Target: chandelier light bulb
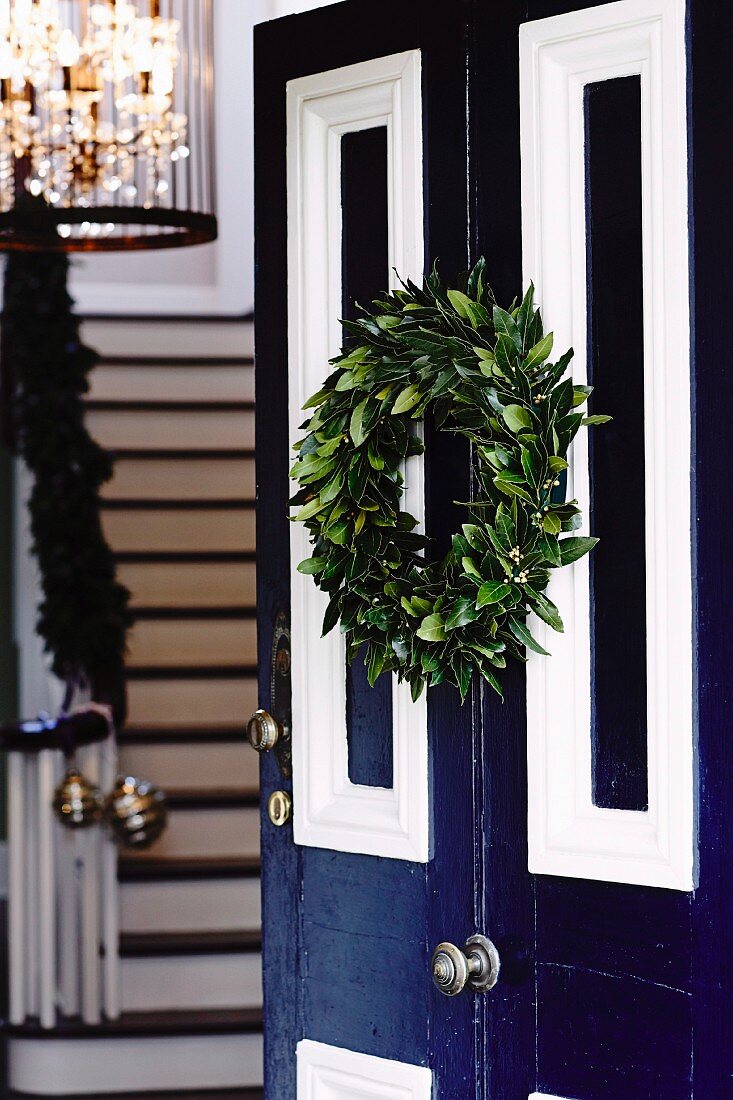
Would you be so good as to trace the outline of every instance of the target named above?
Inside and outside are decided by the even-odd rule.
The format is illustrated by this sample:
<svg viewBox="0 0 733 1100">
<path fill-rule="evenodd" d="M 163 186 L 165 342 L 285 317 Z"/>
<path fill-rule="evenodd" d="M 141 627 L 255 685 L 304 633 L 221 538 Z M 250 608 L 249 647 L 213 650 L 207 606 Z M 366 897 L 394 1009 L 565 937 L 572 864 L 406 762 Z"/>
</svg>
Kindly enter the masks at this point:
<svg viewBox="0 0 733 1100">
<path fill-rule="evenodd" d="M 65 68 L 72 68 L 78 63 L 81 51 L 79 43 L 75 35 L 71 30 L 67 28 L 62 33 L 59 40 L 57 48 L 57 56 L 59 64 Z"/>
<path fill-rule="evenodd" d="M 11 10 L 11 17 L 18 29 L 22 29 L 30 22 L 32 13 L 33 0 L 13 0 Z"/>
<path fill-rule="evenodd" d="M 172 63 L 169 58 L 163 55 L 159 55 L 154 62 L 152 73 L 152 88 L 153 94 L 157 97 L 165 97 L 170 96 L 174 89 L 174 72 Z"/>
<path fill-rule="evenodd" d="M 0 80 L 7 80 L 12 76 L 14 65 L 14 60 L 12 48 L 10 44 L 7 40 L 0 41 Z"/>
<path fill-rule="evenodd" d="M 137 43 L 133 51 L 132 58 L 135 71 L 139 73 L 151 73 L 154 63 L 154 57 L 152 44 L 149 38 L 141 38 Z"/>
</svg>

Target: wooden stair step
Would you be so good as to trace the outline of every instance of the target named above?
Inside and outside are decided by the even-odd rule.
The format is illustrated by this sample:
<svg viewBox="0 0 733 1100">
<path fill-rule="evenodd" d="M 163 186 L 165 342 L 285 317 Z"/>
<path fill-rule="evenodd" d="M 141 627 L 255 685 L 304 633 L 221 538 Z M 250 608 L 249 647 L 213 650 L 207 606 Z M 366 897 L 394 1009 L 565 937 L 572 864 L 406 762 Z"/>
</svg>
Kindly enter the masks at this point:
<svg viewBox="0 0 733 1100">
<path fill-rule="evenodd" d="M 119 563 L 128 563 L 137 564 L 141 563 L 172 564 L 217 564 L 240 563 L 254 563 L 256 559 L 255 550 L 187 550 L 183 551 L 175 550 L 136 550 L 116 551 L 112 548 L 115 560 Z"/>
<path fill-rule="evenodd" d="M 182 606 L 143 606 L 137 605 L 133 608 L 136 621 L 159 620 L 251 620 L 256 618 L 256 608 L 250 605 L 243 605 L 236 606 L 207 606 L 203 605 L 194 607 Z"/>
<path fill-rule="evenodd" d="M 182 791 L 185 798 L 189 789 L 195 786 L 195 794 L 202 797 L 212 791 L 214 799 L 222 797 L 220 792 L 231 792 L 234 799 L 242 791 L 253 804 L 258 795 L 260 759 L 247 743 L 242 730 L 235 741 L 187 741 L 184 752 L 180 741 L 121 742 L 119 746 L 119 769 L 127 775 L 144 776 L 153 780 L 174 798 Z"/>
<path fill-rule="evenodd" d="M 111 457 L 116 461 L 160 461 L 181 463 L 192 461 L 220 461 L 253 460 L 255 456 L 255 450 L 246 448 L 238 447 L 237 448 L 193 449 L 188 450 L 181 448 L 167 450 L 144 448 L 118 448 L 110 451 Z"/>
<path fill-rule="evenodd" d="M 148 1100 L 264 1100 L 264 1092 L 260 1087 L 218 1090 L 168 1091 L 121 1093 L 87 1093 L 74 1095 L 64 1094 L 63 1100 L 113 1100 Z M 6 1094 L 9 1100 L 48 1100 L 48 1094 L 33 1094 L 11 1091 Z"/>
<path fill-rule="evenodd" d="M 128 681 L 181 680 L 196 681 L 214 679 L 236 680 L 257 677 L 257 665 L 243 665 L 203 666 L 141 666 L 125 669 L 125 676 Z"/>
<path fill-rule="evenodd" d="M 250 498 L 207 498 L 203 499 L 193 498 L 160 499 L 142 498 L 106 498 L 101 501 L 100 506 L 103 511 L 110 512 L 132 510 L 148 512 L 165 511 L 219 511 L 250 510 L 255 507 L 256 502 Z"/>
<path fill-rule="evenodd" d="M 107 507 L 116 500 L 154 500 L 164 507 L 169 501 L 217 500 L 223 502 L 244 500 L 249 504 L 254 500 L 256 492 L 256 476 L 255 463 L 251 455 L 224 451 L 205 454 L 191 452 L 183 457 L 157 454 L 148 452 L 146 456 L 119 457 L 115 459 L 113 479 L 101 491 Z"/>
<path fill-rule="evenodd" d="M 203 857 L 195 858 L 140 855 L 133 858 L 122 856 L 119 861 L 118 876 L 120 882 L 169 881 L 232 878 L 258 878 L 261 871 L 261 862 L 259 856 L 237 857 Z"/>
<path fill-rule="evenodd" d="M 153 400 L 143 399 L 101 399 L 87 398 L 84 403 L 86 410 L 93 412 L 142 412 L 188 412 L 197 414 L 201 412 L 211 413 L 250 412 L 254 410 L 254 402 L 250 400 L 227 400 L 223 401 L 195 399 L 196 400 L 164 399 Z"/>
<path fill-rule="evenodd" d="M 110 366 L 135 368 L 146 367 L 167 367 L 216 368 L 221 366 L 236 367 L 252 367 L 255 359 L 251 356 L 189 356 L 179 355 L 175 356 L 167 355 L 101 355 L 99 359 L 99 367 Z"/>
<path fill-rule="evenodd" d="M 224 408 L 202 403 L 164 403 L 147 405 L 139 402 L 124 403 L 100 403 L 101 407 L 87 407 L 86 422 L 90 432 L 106 449 L 115 450 L 141 448 L 166 451 L 182 448 L 188 450 L 209 450 L 214 439 L 219 449 L 232 448 L 253 449 L 255 440 L 253 407 L 251 403 L 229 404 Z"/>
<path fill-rule="evenodd" d="M 59 1039 L 101 1037 L 118 1038 L 220 1034 L 226 1033 L 233 1034 L 259 1033 L 262 1029 L 262 1009 L 257 1007 L 239 1008 L 124 1012 L 119 1020 L 105 1021 L 98 1025 L 89 1025 L 78 1019 L 60 1019 L 53 1030 L 42 1029 L 37 1021 L 29 1021 L 21 1025 L 4 1025 L 3 1033 L 11 1037 L 53 1040 Z"/>
<path fill-rule="evenodd" d="M 238 554 L 247 551 L 253 553 L 255 548 L 255 509 L 251 506 L 229 509 L 224 501 L 214 502 L 204 511 L 186 507 L 170 509 L 126 507 L 122 510 L 106 509 L 102 512 L 102 526 L 109 545 L 117 552 L 152 553 L 168 552 L 204 555 L 224 551 Z"/>
<path fill-rule="evenodd" d="M 254 351 L 254 334 L 252 320 L 243 318 L 218 318 L 214 324 L 178 317 L 137 318 L 132 325 L 129 320 L 117 318 L 88 318 L 84 320 L 82 331 L 84 341 L 92 348 L 98 349 L 102 362 L 126 362 L 147 365 L 169 362 L 173 363 L 202 361 L 211 362 L 243 362 L 252 358 Z"/>
<path fill-rule="evenodd" d="M 166 400 L 173 396 L 178 400 L 199 400 L 203 405 L 211 401 L 250 400 L 254 399 L 254 374 L 252 361 L 243 360 L 226 361 L 178 360 L 162 361 L 137 360 L 132 362 L 110 358 L 97 365 L 91 375 L 89 397 L 92 401 L 128 399 L 138 397 L 148 400 Z"/>
<path fill-rule="evenodd" d="M 207 675 L 198 679 L 166 675 L 142 678 L 129 677 L 127 681 L 128 689 L 129 721 L 132 727 L 148 726 L 190 728 L 199 728 L 205 725 L 216 726 L 228 725 L 236 721 L 243 724 L 258 707 L 258 681 L 255 675 L 242 676 L 235 674 L 217 677 L 207 670 Z"/>
<path fill-rule="evenodd" d="M 167 826 L 148 849 L 130 848 L 125 854 L 130 861 L 155 857 L 177 859 L 202 859 L 212 855 L 223 858 L 244 859 L 257 856 L 260 849 L 261 819 L 258 796 L 254 793 L 243 795 L 241 791 L 227 792 L 209 797 L 205 790 L 182 793 L 180 798 L 171 797 Z M 151 772 L 150 777 L 155 780 L 158 776 Z"/>
<path fill-rule="evenodd" d="M 144 933 L 177 932 L 195 933 L 260 927 L 262 918 L 260 881 L 257 877 L 235 877 L 146 880 L 123 882 L 120 887 L 120 924 L 121 930 Z"/>
<path fill-rule="evenodd" d="M 254 607 L 256 600 L 256 567 L 254 561 L 197 564 L 185 562 L 164 563 L 144 562 L 118 564 L 118 579 L 131 590 L 133 608 L 209 608 L 213 610 L 236 607 L 243 610 Z"/>
<path fill-rule="evenodd" d="M 121 746 L 128 745 L 206 743 L 245 743 L 245 732 L 243 723 L 229 725 L 192 727 L 188 729 L 184 727 L 127 727 L 118 733 L 117 740 Z"/>
<path fill-rule="evenodd" d="M 260 794 L 257 788 L 242 789 L 238 788 L 221 788 L 208 790 L 198 789 L 182 789 L 167 790 L 168 805 L 171 809 L 202 810 L 225 808 L 246 808 L 259 807 L 260 801 Z"/>
<path fill-rule="evenodd" d="M 241 930 L 219 930 L 200 932 L 155 932 L 151 933 L 123 932 L 120 937 L 120 955 L 124 958 L 194 955 L 208 955 L 259 952 L 263 943 L 260 929 L 243 929 Z"/>
<path fill-rule="evenodd" d="M 253 616 L 214 616 L 208 619 L 203 615 L 181 616 L 171 615 L 138 617 L 130 634 L 127 661 L 128 672 L 132 673 L 141 668 L 200 668 L 202 676 L 206 670 L 235 668 L 252 670 L 257 664 L 257 635 L 256 622 Z"/>
</svg>

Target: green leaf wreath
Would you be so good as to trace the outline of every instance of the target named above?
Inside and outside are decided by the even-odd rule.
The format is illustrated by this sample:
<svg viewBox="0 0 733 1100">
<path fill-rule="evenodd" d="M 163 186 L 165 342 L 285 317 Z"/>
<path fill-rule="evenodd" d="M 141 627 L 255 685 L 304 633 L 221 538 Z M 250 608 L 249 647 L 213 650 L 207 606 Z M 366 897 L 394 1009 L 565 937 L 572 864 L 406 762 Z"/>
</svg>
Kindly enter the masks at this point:
<svg viewBox="0 0 733 1100">
<path fill-rule="evenodd" d="M 358 320 L 341 322 L 351 338 L 323 386 L 303 407 L 316 410 L 302 426 L 307 435 L 294 446 L 299 455 L 290 474 L 300 485 L 290 504 L 299 508 L 293 519 L 305 523 L 314 545 L 313 555 L 297 567 L 330 596 L 323 626 L 324 635 L 340 623 L 351 661 L 363 648 L 370 683 L 389 670 L 410 683 L 414 699 L 426 684 L 453 683 L 465 699 L 475 669 L 502 695 L 497 674 L 511 657 L 523 661 L 527 649 L 546 654 L 526 625 L 527 614 L 532 611 L 556 631 L 564 630 L 558 610 L 545 594 L 552 570 L 572 563 L 592 549 L 598 539 L 571 535 L 582 523 L 577 501 L 565 501 L 563 487 L 569 445 L 582 425 L 600 424 L 611 418 L 581 413 L 592 389 L 563 378 L 573 355 L 572 349 L 552 363 L 553 335 L 545 334 L 531 285 L 521 304 L 502 310 L 485 280 L 485 261 L 481 258 L 467 277 L 464 291 L 444 288 L 435 268 L 420 288 L 410 281 L 378 300 Z M 414 428 L 429 413 L 438 427 L 463 435 L 473 446 L 477 492 L 467 508 L 467 518 L 443 561 L 428 561 L 421 553 L 430 541 L 415 531 L 417 520 L 401 509 L 404 462 L 424 449 Z"/>
</svg>

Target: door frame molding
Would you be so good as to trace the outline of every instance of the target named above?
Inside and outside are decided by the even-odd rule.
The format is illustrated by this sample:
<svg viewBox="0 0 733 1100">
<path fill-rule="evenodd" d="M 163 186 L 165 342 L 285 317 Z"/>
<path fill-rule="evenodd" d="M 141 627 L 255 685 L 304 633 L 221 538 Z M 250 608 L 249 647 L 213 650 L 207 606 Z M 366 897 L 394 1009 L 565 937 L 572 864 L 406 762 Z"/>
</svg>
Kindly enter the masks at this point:
<svg viewBox="0 0 733 1100">
<path fill-rule="evenodd" d="M 297 1100 L 331 1100 L 337 1094 L 340 1100 L 365 1100 L 368 1096 L 378 1100 L 431 1100 L 433 1079 L 429 1068 L 368 1055 L 306 1039 L 300 1041 L 297 1048 L 298 1072 Z"/>
<path fill-rule="evenodd" d="M 690 359 L 686 39 L 684 0 L 626 0 L 523 24 L 520 33 L 521 71 L 523 224 L 525 281 L 535 280 L 546 319 L 561 347 L 575 347 L 573 374 L 577 383 L 586 382 L 587 311 L 584 94 L 587 83 L 639 74 L 642 88 L 642 222 L 643 226 L 646 502 L 647 709 L 649 785 L 649 812 L 600 808 L 592 802 L 590 583 L 587 557 L 553 577 L 549 593 L 566 614 L 567 634 L 551 636 L 545 624 L 534 621 L 538 640 L 553 652 L 551 660 L 529 659 L 527 674 L 529 798 L 529 867 L 531 872 L 691 891 L 695 884 L 694 712 L 693 695 Z M 583 432 L 572 446 L 567 496 L 589 501 L 588 442 Z"/>
<path fill-rule="evenodd" d="M 298 437 L 304 402 L 320 387 L 328 360 L 338 353 L 342 340 L 342 226 L 340 142 L 342 134 L 386 125 L 388 134 L 389 264 L 391 289 L 399 285 L 395 269 L 404 277 L 422 279 L 424 247 L 423 217 L 421 51 L 411 50 L 292 80 L 287 84 L 288 158 L 288 309 L 291 441 Z M 290 525 L 293 670 L 293 710 L 297 724 L 293 739 L 294 827 L 297 844 L 426 863 L 430 854 L 427 716 L 427 697 L 412 703 L 409 685 L 393 679 L 393 729 L 394 781 L 391 789 L 354 784 L 349 780 L 346 711 L 346 649 L 344 635 L 335 630 L 323 638 L 320 629 L 329 598 L 296 568 L 312 552 L 308 532 L 302 524 Z M 424 525 L 425 499 L 423 458 L 409 459 L 403 506 Z"/>
</svg>

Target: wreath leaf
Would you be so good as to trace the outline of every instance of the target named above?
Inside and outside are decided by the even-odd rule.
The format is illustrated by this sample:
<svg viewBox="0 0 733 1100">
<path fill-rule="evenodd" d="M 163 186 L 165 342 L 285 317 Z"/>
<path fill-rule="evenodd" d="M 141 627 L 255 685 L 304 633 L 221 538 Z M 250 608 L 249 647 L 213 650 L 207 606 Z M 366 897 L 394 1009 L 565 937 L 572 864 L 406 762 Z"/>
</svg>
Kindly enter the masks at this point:
<svg viewBox="0 0 733 1100">
<path fill-rule="evenodd" d="M 577 561 L 595 547 L 597 539 L 586 536 L 559 537 L 582 526 L 577 501 L 563 502 L 568 447 L 580 428 L 603 424 L 609 417 L 581 412 L 593 390 L 566 377 L 572 350 L 552 362 L 553 335 L 545 333 L 531 284 L 518 308 L 501 309 L 486 282 L 484 260 L 477 261 L 462 289 L 444 288 L 435 268 L 420 287 L 407 280 L 398 291 L 381 295 L 357 320 L 343 323 L 348 340 L 321 389 L 306 405 L 305 436 L 294 445 L 295 520 L 307 526 L 314 553 L 297 567 L 330 597 L 322 628 L 325 634 L 340 624 L 350 659 L 363 653 L 371 685 L 385 672 L 410 683 L 413 700 L 428 686 L 450 681 L 465 700 L 475 671 L 501 696 L 497 670 L 528 652 L 549 655 L 524 622 L 530 611 L 555 631 L 564 630 L 559 610 L 545 593 L 553 571 Z M 428 542 L 413 516 L 400 509 L 406 463 L 424 450 L 414 424 L 429 410 L 437 427 L 463 436 L 473 444 L 475 499 L 463 505 L 468 514 L 445 559 L 433 562 L 422 556 Z"/>
</svg>

